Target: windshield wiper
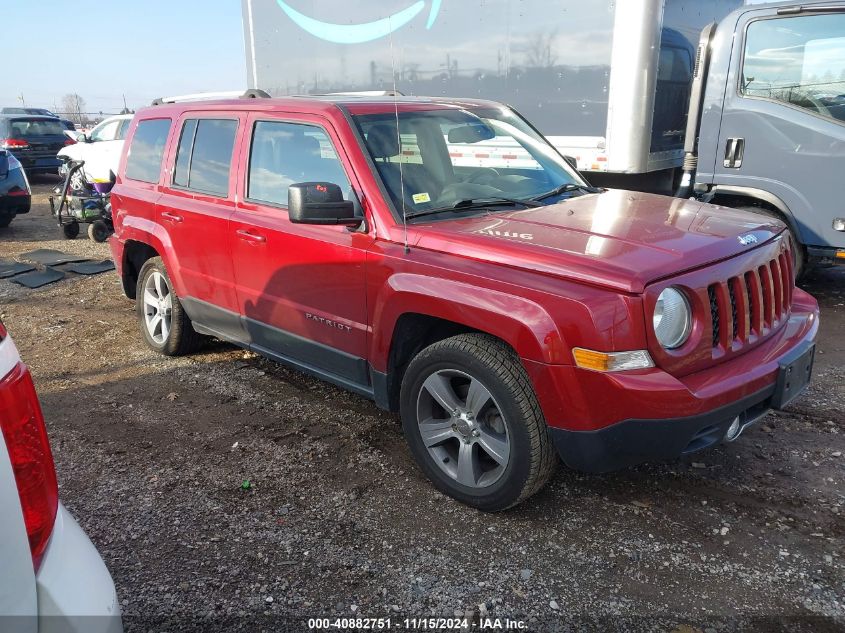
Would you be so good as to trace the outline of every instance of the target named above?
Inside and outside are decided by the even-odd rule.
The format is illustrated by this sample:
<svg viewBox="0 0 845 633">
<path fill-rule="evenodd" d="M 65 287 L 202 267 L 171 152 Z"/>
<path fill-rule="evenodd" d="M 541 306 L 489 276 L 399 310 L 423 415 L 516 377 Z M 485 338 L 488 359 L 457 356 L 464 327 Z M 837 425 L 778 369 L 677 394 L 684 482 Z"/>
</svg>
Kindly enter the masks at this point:
<svg viewBox="0 0 845 633">
<path fill-rule="evenodd" d="M 523 206 L 527 208 L 531 208 L 543 206 L 533 199 L 521 199 L 502 197 L 494 197 L 472 198 L 459 200 L 449 207 L 441 207 L 405 214 L 406 219 L 410 219 L 427 215 L 450 211 L 457 211 L 503 205 L 503 204 Z"/>
<path fill-rule="evenodd" d="M 553 190 L 532 198 L 531 201 L 537 201 L 575 191 L 581 191 L 590 194 L 596 194 L 605 192 L 606 189 L 572 183 L 568 183 L 559 186 Z"/>
</svg>

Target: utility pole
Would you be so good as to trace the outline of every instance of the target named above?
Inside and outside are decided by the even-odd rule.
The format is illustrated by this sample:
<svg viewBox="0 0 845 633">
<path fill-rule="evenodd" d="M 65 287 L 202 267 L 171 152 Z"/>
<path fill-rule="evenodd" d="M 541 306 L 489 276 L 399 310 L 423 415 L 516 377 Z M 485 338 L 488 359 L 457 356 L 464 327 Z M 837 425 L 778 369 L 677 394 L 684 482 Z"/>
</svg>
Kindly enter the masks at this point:
<svg viewBox="0 0 845 633">
<path fill-rule="evenodd" d="M 26 106 L 23 93 L 21 93 L 18 97 L 22 104 L 22 108 Z"/>
<path fill-rule="evenodd" d="M 126 101 L 125 94 L 126 93 L 122 94 L 123 99 L 124 109 L 123 114 L 125 114 L 129 112 Z"/>
</svg>

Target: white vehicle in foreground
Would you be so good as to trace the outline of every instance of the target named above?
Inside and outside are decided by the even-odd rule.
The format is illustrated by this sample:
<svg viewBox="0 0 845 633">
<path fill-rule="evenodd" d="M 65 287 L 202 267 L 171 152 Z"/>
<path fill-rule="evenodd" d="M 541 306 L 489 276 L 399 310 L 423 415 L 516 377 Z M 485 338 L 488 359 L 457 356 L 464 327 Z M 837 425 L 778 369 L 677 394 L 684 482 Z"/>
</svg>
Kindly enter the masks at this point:
<svg viewBox="0 0 845 633">
<path fill-rule="evenodd" d="M 59 501 L 55 470 L 42 413 L 29 370 L 21 361 L 13 342 L 0 321 L 0 481 L 0 623 L 0 629 L 5 633 L 122 633 L 122 622 L 113 581 L 98 552 L 83 531 Z"/>
<path fill-rule="evenodd" d="M 109 182 L 112 173 L 117 173 L 125 137 L 134 114 L 113 116 L 105 119 L 91 130 L 90 134 L 68 132 L 67 134 L 77 142 L 62 149 L 58 152 L 57 157 L 77 161 L 86 161 L 82 172 L 88 183 Z M 64 175 L 64 166 L 59 173 Z"/>
</svg>

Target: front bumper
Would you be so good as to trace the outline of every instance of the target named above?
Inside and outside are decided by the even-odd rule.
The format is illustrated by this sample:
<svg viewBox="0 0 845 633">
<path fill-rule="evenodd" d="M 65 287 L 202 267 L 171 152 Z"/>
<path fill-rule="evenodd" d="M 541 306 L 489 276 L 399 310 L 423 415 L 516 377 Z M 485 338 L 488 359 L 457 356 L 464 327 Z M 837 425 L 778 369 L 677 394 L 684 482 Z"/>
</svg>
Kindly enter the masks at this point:
<svg viewBox="0 0 845 633">
<path fill-rule="evenodd" d="M 796 289 L 792 312 L 788 322 L 771 338 L 743 355 L 696 373 L 677 378 L 657 368 L 616 374 L 595 372 L 567 366 L 554 366 L 525 362 L 549 426 L 549 432 L 563 461 L 572 468 L 589 472 L 606 472 L 643 462 L 670 459 L 706 448 L 722 440 L 732 422 L 739 416 L 742 424 L 747 425 L 762 417 L 768 410 L 782 404 L 778 383 L 782 365 L 800 356 L 812 347 L 818 331 L 818 306 L 814 298 Z"/>
<path fill-rule="evenodd" d="M 827 247 L 807 247 L 807 252 L 808 260 L 811 265 L 845 265 L 845 248 Z"/>
<path fill-rule="evenodd" d="M 60 504 L 51 538 L 36 578 L 38 605 L 38 633 L 119 633 L 123 631 L 121 616 L 114 584 L 108 570 L 94 546 L 67 510 Z"/>
<path fill-rule="evenodd" d="M 723 440 L 734 420 L 738 418 L 743 429 L 761 418 L 771 409 L 775 386 L 772 386 L 758 393 L 726 406 L 704 414 L 683 418 L 654 420 L 650 419 L 629 419 L 597 431 L 569 431 L 561 429 L 549 428 L 550 435 L 561 458 L 568 467 L 585 472 L 601 473 L 614 471 L 641 463 L 668 460 L 703 450 Z"/>
</svg>

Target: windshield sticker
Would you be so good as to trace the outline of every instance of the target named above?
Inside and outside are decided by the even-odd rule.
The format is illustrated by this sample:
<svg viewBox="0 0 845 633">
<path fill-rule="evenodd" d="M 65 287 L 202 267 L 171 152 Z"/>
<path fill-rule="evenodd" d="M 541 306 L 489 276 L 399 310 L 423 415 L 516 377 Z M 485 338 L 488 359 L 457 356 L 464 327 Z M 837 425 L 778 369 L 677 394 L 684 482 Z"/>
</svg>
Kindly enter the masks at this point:
<svg viewBox="0 0 845 633">
<path fill-rule="evenodd" d="M 430 195 L 427 193 L 420 193 L 412 195 L 413 202 L 416 204 L 420 204 L 427 203 L 431 201 Z"/>
</svg>

